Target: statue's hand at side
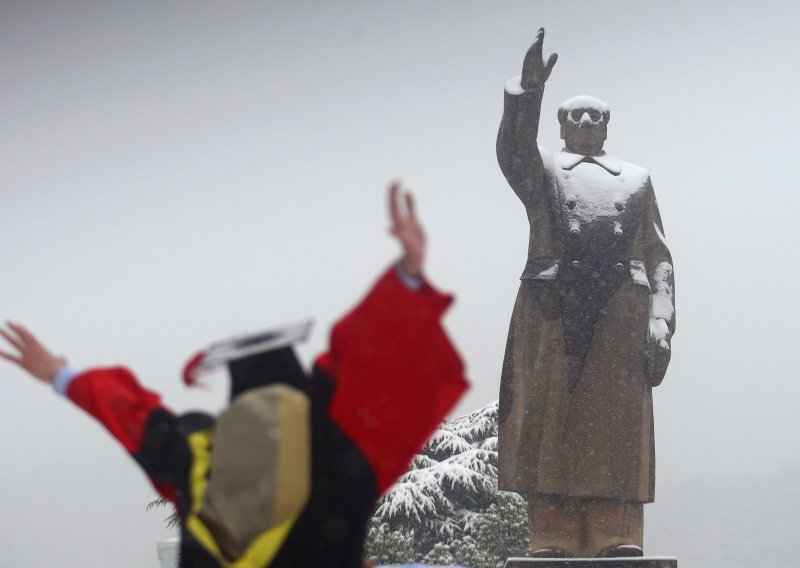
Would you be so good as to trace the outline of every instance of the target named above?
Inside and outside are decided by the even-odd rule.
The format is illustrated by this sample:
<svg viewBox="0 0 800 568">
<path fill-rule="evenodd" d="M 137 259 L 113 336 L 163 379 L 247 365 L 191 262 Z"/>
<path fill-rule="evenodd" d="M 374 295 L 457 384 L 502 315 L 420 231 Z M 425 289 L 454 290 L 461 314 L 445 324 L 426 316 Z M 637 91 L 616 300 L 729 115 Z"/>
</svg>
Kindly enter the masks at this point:
<svg viewBox="0 0 800 568">
<path fill-rule="evenodd" d="M 51 383 L 56 373 L 66 362 L 65 358 L 52 354 L 31 332 L 21 325 L 8 322 L 7 329 L 0 328 L 0 334 L 14 349 L 16 353 L 10 351 L 0 350 L 1 357 L 17 365 L 37 379 L 46 383 Z"/>
<path fill-rule="evenodd" d="M 662 382 L 671 357 L 670 336 L 670 332 L 667 324 L 665 320 L 661 318 L 650 318 L 649 323 L 648 336 L 647 357 L 646 361 L 647 371 L 651 386 L 657 386 Z"/>
<path fill-rule="evenodd" d="M 537 34 L 536 38 L 526 54 L 523 64 L 521 79 L 521 87 L 526 90 L 534 88 L 543 87 L 549 77 L 558 57 L 557 53 L 551 54 L 546 63 L 543 59 L 542 51 L 544 36 L 544 28 L 540 28 Z"/>
</svg>

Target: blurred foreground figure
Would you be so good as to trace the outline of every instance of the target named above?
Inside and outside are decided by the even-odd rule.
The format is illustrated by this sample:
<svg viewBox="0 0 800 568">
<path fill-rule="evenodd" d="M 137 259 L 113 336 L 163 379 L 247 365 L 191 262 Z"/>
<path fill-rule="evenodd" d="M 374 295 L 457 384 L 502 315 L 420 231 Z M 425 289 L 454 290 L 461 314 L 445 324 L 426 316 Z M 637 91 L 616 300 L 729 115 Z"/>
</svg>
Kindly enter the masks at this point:
<svg viewBox="0 0 800 568">
<path fill-rule="evenodd" d="M 581 96 L 564 101 L 557 112 L 565 148 L 554 154 L 536 145 L 544 86 L 558 57 L 553 53 L 545 63 L 542 56 L 543 28 L 525 57 L 521 76 L 506 83 L 504 112 L 497 140 L 497 157 L 505 178 L 525 206 L 530 225 L 528 257 L 511 321 L 501 379 L 499 414 L 499 488 L 528 496 L 532 551 L 538 557 L 595 556 L 642 556 L 643 503 L 654 501 L 654 450 L 652 389 L 662 381 L 670 358 L 670 341 L 675 329 L 672 264 L 649 174 L 645 169 L 610 156 L 603 149 L 610 113 L 605 103 L 593 97 Z"/>
<path fill-rule="evenodd" d="M 401 202 L 401 190 L 396 183 L 390 189 L 391 231 L 403 246 L 404 257 L 384 273 L 362 301 L 333 327 L 329 351 L 317 358 L 310 376 L 303 371 L 291 345 L 307 333 L 308 325 L 293 326 L 218 343 L 193 358 L 183 373 L 187 384 L 194 384 L 203 369 L 226 363 L 231 379 L 230 406 L 216 418 L 204 413 L 175 414 L 163 405 L 158 394 L 142 387 L 130 371 L 122 367 L 74 371 L 63 358 L 52 355 L 25 327 L 11 323 L 0 333 L 15 350 L 0 351 L 0 355 L 56 389 L 101 422 L 141 466 L 161 495 L 173 502 L 182 521 L 180 568 L 361 567 L 366 525 L 377 498 L 406 470 L 409 461 L 466 389 L 462 363 L 439 323 L 453 299 L 436 291 L 422 276 L 425 241 L 409 195 Z"/>
</svg>

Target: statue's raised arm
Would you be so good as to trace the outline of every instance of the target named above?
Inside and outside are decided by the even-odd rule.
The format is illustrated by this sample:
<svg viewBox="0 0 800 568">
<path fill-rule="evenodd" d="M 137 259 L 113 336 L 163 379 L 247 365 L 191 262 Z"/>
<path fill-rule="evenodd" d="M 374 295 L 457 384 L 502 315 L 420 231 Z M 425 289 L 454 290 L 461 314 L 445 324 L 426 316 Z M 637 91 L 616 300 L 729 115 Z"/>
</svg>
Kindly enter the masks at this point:
<svg viewBox="0 0 800 568">
<path fill-rule="evenodd" d="M 526 206 L 531 202 L 536 187 L 541 184 L 542 172 L 542 162 L 537 145 L 538 130 L 544 85 L 549 77 L 558 57 L 556 53 L 551 54 L 545 63 L 542 53 L 545 29 L 540 28 L 534 41 L 526 54 L 523 64 L 522 75 L 512 79 L 506 84 L 505 93 L 504 113 L 498 134 L 497 145 L 498 162 L 508 182 Z"/>
</svg>

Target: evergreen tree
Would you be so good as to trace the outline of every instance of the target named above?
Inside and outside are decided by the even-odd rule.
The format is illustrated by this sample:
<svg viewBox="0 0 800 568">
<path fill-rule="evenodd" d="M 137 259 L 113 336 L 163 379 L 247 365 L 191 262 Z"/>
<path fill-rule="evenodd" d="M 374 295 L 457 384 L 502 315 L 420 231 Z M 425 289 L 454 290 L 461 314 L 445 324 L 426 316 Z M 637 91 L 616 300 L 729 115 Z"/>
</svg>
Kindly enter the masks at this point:
<svg viewBox="0 0 800 568">
<path fill-rule="evenodd" d="M 444 422 L 412 462 L 409 470 L 379 501 L 368 531 L 366 553 L 381 563 L 421 562 L 440 565 L 459 564 L 476 568 L 501 568 L 509 556 L 527 556 L 530 548 L 526 503 L 518 494 L 497 491 L 497 401 L 465 416 Z"/>
</svg>

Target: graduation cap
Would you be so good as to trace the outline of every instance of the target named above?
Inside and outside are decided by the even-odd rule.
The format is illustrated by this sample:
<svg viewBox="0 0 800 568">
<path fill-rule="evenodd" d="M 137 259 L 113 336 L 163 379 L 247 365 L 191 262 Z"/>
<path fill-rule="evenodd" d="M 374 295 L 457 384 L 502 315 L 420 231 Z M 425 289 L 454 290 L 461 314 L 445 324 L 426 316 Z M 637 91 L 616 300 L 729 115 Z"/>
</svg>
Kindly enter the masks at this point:
<svg viewBox="0 0 800 568">
<path fill-rule="evenodd" d="M 222 365 L 227 365 L 231 380 L 230 401 L 250 389 L 276 383 L 281 383 L 304 390 L 307 377 L 293 349 L 295 343 L 307 340 L 313 325 L 312 319 L 281 326 L 243 335 L 238 335 L 210 344 L 208 348 L 194 355 L 185 366 L 183 372 L 184 383 L 188 386 L 197 386 L 200 374 L 216 369 Z"/>
</svg>

